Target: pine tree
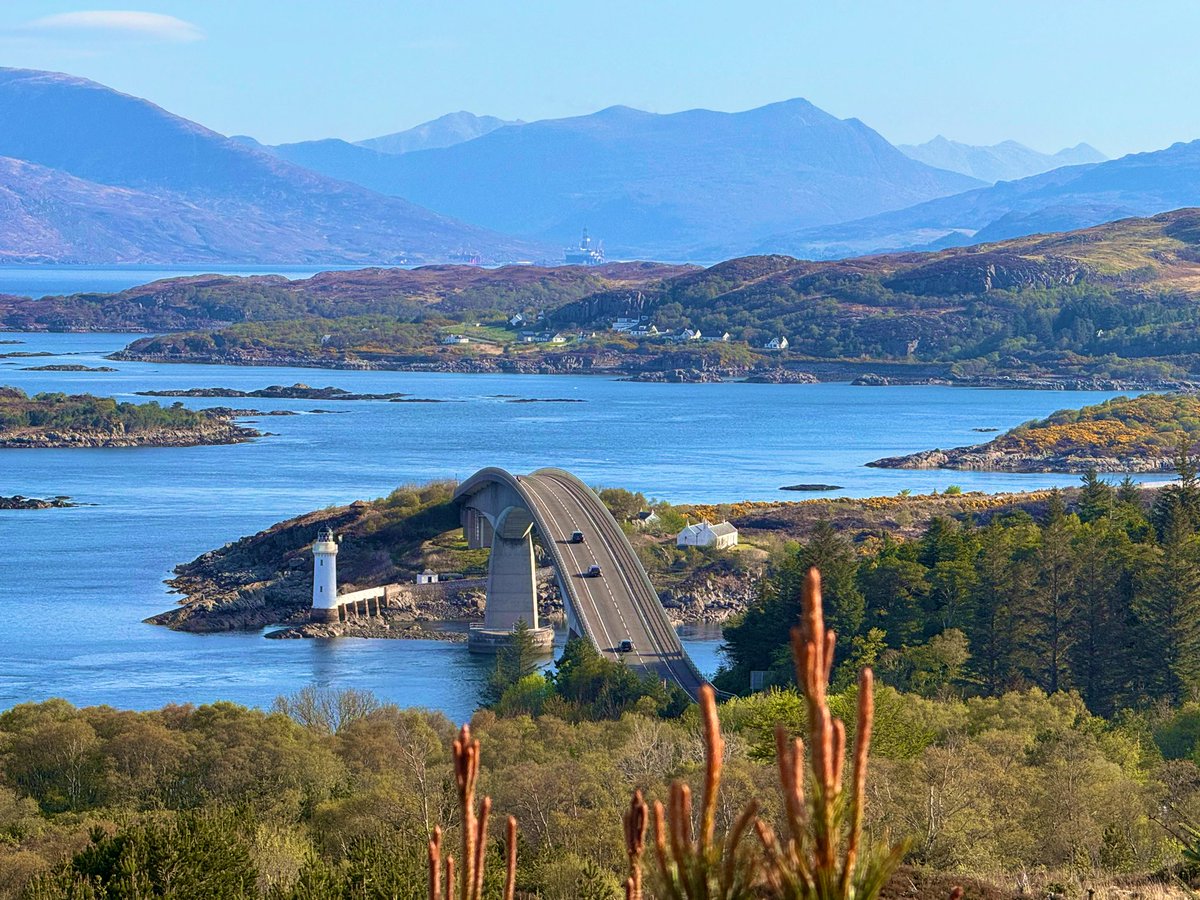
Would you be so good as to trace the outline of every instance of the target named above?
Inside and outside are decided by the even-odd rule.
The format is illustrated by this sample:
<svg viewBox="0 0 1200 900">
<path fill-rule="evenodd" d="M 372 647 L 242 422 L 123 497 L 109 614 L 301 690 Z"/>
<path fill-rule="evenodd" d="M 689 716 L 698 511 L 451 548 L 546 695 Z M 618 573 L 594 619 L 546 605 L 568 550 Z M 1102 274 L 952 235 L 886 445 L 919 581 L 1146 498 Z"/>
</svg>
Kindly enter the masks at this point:
<svg viewBox="0 0 1200 900">
<path fill-rule="evenodd" d="M 1125 567 L 1131 544 L 1126 534 L 1108 520 L 1101 520 L 1081 528 L 1073 544 L 1077 567 L 1075 586 L 1077 597 L 1074 616 L 1071 624 L 1070 656 L 1074 682 L 1090 709 L 1107 715 L 1113 712 L 1123 681 L 1127 662 L 1125 650 L 1127 598 L 1129 574 Z"/>
<path fill-rule="evenodd" d="M 971 639 L 972 671 L 988 695 L 1000 693 L 1012 684 L 1015 665 L 1014 655 L 1018 640 L 1016 609 L 1020 598 L 1028 595 L 1031 576 L 1027 548 L 1037 529 L 1031 525 L 1009 527 L 993 524 L 981 534 L 981 548 L 976 564 L 978 575 L 973 598 L 974 622 L 968 632 Z"/>
<path fill-rule="evenodd" d="M 1166 507 L 1160 560 L 1135 601 L 1135 610 L 1140 628 L 1142 666 L 1145 673 L 1144 689 L 1153 698 L 1166 698 L 1176 703 L 1191 698 L 1200 687 L 1200 541 L 1193 533 L 1193 524 L 1182 501 Z"/>
<path fill-rule="evenodd" d="M 1119 484 L 1116 493 L 1116 500 L 1118 504 L 1132 506 L 1140 511 L 1142 509 L 1141 502 L 1141 490 L 1131 476 L 1127 474 Z"/>
<path fill-rule="evenodd" d="M 1190 438 L 1182 433 L 1177 440 L 1173 460 L 1178 476 L 1178 481 L 1160 489 L 1152 509 L 1150 518 L 1161 539 L 1165 538 L 1168 523 L 1173 527 L 1182 527 L 1189 533 L 1195 533 L 1200 526 L 1200 479 L 1197 474 L 1200 462 L 1194 454 Z"/>
<path fill-rule="evenodd" d="M 1023 626 L 1025 644 L 1032 653 L 1027 667 L 1032 678 L 1049 693 L 1070 687 L 1069 654 L 1075 605 L 1074 589 L 1075 557 L 1071 542 L 1073 521 L 1061 513 L 1061 494 L 1056 504 L 1052 494 L 1049 521 L 1042 530 L 1040 543 L 1034 555 L 1037 576 L 1027 596 L 1020 600 L 1019 618 Z"/>
<path fill-rule="evenodd" d="M 1078 514 L 1081 521 L 1087 523 L 1112 515 L 1115 504 L 1115 495 L 1111 485 L 1098 477 L 1097 469 L 1090 467 L 1081 479 L 1082 484 L 1078 500 Z"/>
<path fill-rule="evenodd" d="M 853 638 L 861 632 L 865 620 L 866 606 L 865 599 L 858 585 L 859 559 L 852 546 L 827 520 L 816 525 L 808 542 L 799 551 L 789 565 L 794 570 L 788 584 L 793 592 L 787 599 L 788 605 L 796 614 L 789 619 L 789 626 L 797 620 L 800 608 L 800 592 L 806 572 L 813 567 L 820 569 L 824 590 L 826 622 L 837 633 L 839 649 L 844 653 L 849 651 Z"/>
<path fill-rule="evenodd" d="M 498 702 L 508 688 L 539 669 L 546 654 L 538 648 L 529 625 L 522 618 L 517 623 L 505 646 L 497 652 L 495 666 L 490 676 L 486 693 L 487 703 L 492 704 Z"/>
</svg>

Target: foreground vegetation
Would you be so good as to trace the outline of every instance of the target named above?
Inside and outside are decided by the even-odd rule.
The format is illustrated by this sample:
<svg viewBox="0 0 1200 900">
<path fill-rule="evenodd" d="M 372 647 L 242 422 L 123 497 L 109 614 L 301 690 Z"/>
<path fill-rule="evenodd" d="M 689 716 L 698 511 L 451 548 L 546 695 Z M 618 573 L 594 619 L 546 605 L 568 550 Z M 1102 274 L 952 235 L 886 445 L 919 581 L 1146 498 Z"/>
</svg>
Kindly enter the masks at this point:
<svg viewBox="0 0 1200 900">
<path fill-rule="evenodd" d="M 444 897 L 608 898 L 625 897 L 869 899 L 904 896 L 907 882 L 923 897 L 949 897 L 955 881 L 967 880 L 967 897 L 1013 897 L 1021 884 L 1043 896 L 1073 896 L 1151 871 L 1182 878 L 1180 842 L 1200 802 L 1194 707 L 1105 721 L 1089 714 L 1077 697 L 1031 689 L 992 699 L 925 699 L 874 684 L 868 670 L 851 686 L 829 692 L 836 636 L 824 628 L 813 572 L 805 575 L 803 615 L 791 638 L 799 691 L 778 690 L 716 706 L 710 692 L 676 720 L 662 720 L 631 707 L 600 723 L 558 692 L 558 714 L 478 713 L 459 733 L 440 715 L 379 705 L 369 695 L 305 690 L 266 713 L 224 704 L 136 713 L 100 708 L 77 710 L 60 701 L 18 706 L 0 715 L 0 893 L 39 899 L 137 896 L 415 898 Z M 887 878 L 904 855 L 916 867 L 890 883 Z M 963 876 L 986 872 L 1000 887 Z"/>
</svg>

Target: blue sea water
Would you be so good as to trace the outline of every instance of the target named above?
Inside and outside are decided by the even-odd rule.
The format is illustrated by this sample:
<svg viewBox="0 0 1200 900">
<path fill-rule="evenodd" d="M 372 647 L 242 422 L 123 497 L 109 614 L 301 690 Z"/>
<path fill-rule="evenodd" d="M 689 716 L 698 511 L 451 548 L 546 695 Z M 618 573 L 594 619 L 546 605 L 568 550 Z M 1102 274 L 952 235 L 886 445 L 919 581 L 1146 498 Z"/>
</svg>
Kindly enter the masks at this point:
<svg viewBox="0 0 1200 900">
<path fill-rule="evenodd" d="M 622 486 L 667 500 L 721 502 L 745 499 L 799 499 L 778 489 L 800 481 L 844 485 L 831 495 L 865 496 L 960 486 L 967 490 L 1004 491 L 1073 484 L 1074 476 L 879 470 L 862 467 L 874 458 L 981 441 L 974 427 L 1006 428 L 1061 408 L 1095 403 L 1113 394 L 929 387 L 856 387 L 848 385 L 639 384 L 592 377 L 469 375 L 124 363 L 103 358 L 129 341 L 130 335 L 2 334 L 23 344 L 0 345 L 0 351 L 50 352 L 54 357 L 0 359 L 0 383 L 35 391 L 90 392 L 134 401 L 137 390 L 223 386 L 248 390 L 274 384 L 332 385 L 358 392 L 402 392 L 443 403 L 340 402 L 284 400 L 183 400 L 189 406 L 229 405 L 298 410 L 304 415 L 260 418 L 258 427 L 273 434 L 248 444 L 223 447 L 92 450 L 9 450 L 0 452 L 0 494 L 69 495 L 87 507 L 0 514 L 0 707 L 58 695 L 76 703 L 136 708 L 224 699 L 260 706 L 307 684 L 368 689 L 386 700 L 440 709 L 458 720 L 469 716 L 489 667 L 456 644 L 414 641 L 270 641 L 257 634 L 184 635 L 140 621 L 174 604 L 162 583 L 174 565 L 285 518 L 324 506 L 384 495 L 400 484 L 467 475 L 488 464 L 523 473 L 548 464 L 567 468 L 594 485 Z M 716 670 L 720 632 L 710 628 L 685 632 L 685 641 L 703 671 Z M 115 366 L 112 373 L 33 372 L 26 368 L 51 363 Z M 513 403 L 534 398 L 583 400 L 577 403 Z"/>
</svg>

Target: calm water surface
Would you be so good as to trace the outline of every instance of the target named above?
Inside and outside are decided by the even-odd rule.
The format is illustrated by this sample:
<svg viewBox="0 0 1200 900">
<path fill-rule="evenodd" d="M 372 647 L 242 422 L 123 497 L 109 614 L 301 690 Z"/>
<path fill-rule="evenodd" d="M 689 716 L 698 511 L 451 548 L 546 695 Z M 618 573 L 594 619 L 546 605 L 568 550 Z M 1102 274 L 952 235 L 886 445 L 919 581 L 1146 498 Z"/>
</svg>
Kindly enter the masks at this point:
<svg viewBox="0 0 1200 900">
<path fill-rule="evenodd" d="M 777 489 L 799 481 L 844 485 L 835 495 L 864 496 L 936 489 L 1020 490 L 1076 482 L 1072 476 L 886 471 L 862 467 L 876 457 L 979 442 L 978 427 L 1006 428 L 1057 409 L 1097 402 L 1108 393 L 1009 391 L 932 387 L 855 387 L 847 385 L 656 385 L 583 377 L 450 375 L 122 363 L 103 359 L 131 339 L 125 335 L 7 335 L 23 342 L 0 351 L 51 352 L 54 357 L 0 360 L 0 382 L 34 391 L 90 392 L 132 400 L 136 390 L 220 386 L 248 389 L 301 382 L 364 392 L 402 391 L 443 403 L 184 400 L 190 406 L 229 404 L 267 409 L 337 409 L 337 414 L 262 418 L 258 427 L 276 434 L 248 444 L 226 447 L 107 450 L 12 450 L 0 453 L 0 494 L 67 495 L 90 505 L 74 509 L 0 513 L 0 621 L 0 706 L 59 695 L 77 703 L 148 709 L 170 702 L 229 700 L 258 705 L 308 684 L 367 689 L 390 701 L 437 708 L 460 720 L 472 711 L 489 666 L 456 644 L 412 641 L 270 641 L 257 634 L 188 635 L 140 623 L 173 603 L 162 583 L 175 564 L 288 517 L 324 506 L 383 495 L 400 483 L 467 475 L 488 464 L 523 473 L 548 464 L 565 467 L 594 485 L 619 485 L 674 502 L 798 498 Z M 716 670 L 719 631 L 699 629 L 683 635 L 702 671 Z M 24 367 L 61 362 L 116 366 L 113 373 L 32 372 Z M 512 403 L 518 399 L 576 399 L 578 403 Z"/>
</svg>

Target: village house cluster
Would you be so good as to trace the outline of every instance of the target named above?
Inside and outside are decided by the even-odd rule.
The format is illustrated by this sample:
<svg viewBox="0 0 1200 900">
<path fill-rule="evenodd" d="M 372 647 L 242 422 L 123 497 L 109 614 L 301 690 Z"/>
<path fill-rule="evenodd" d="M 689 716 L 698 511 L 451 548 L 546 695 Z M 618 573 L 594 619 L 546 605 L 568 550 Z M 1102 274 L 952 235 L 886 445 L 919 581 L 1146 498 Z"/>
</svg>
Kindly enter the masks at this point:
<svg viewBox="0 0 1200 900">
<path fill-rule="evenodd" d="M 659 329 L 650 316 L 619 316 L 610 323 L 607 330 L 638 340 L 653 340 L 671 343 L 730 343 L 732 338 L 728 331 L 706 332 L 688 327 L 672 331 Z M 558 345 L 589 336 L 588 332 L 582 331 L 573 333 L 546 329 L 546 314 L 539 312 L 534 316 L 516 312 L 506 320 L 508 327 L 516 331 L 519 342 L 525 344 L 551 344 Z M 787 336 L 780 335 L 772 337 L 761 344 L 760 349 L 768 351 L 785 351 L 790 347 Z M 459 333 L 448 333 L 441 340 L 442 345 L 463 345 L 481 340 Z M 594 330 L 590 336 L 596 337 Z M 484 338 L 483 343 L 491 343 Z"/>
</svg>

